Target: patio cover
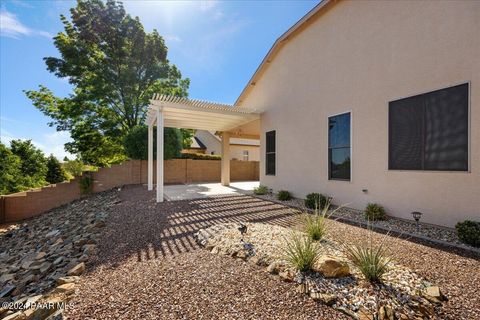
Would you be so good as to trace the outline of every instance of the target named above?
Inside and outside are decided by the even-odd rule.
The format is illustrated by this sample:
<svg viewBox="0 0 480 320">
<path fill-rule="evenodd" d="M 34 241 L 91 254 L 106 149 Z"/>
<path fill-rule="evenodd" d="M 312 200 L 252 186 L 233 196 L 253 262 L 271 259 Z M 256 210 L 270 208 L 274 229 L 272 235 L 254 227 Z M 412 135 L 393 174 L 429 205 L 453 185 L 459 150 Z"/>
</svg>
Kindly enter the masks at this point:
<svg viewBox="0 0 480 320">
<path fill-rule="evenodd" d="M 222 139 L 221 184 L 227 186 L 230 182 L 230 165 L 229 142 L 230 136 L 242 137 L 242 133 L 236 128 L 259 119 L 259 114 L 253 109 L 198 100 L 194 100 L 166 95 L 162 95 L 156 94 L 150 102 L 145 122 L 148 126 L 148 190 L 153 190 L 153 126 L 157 125 L 157 147 L 156 198 L 157 202 L 163 202 L 163 128 L 168 127 L 207 130 L 220 132 Z"/>
</svg>

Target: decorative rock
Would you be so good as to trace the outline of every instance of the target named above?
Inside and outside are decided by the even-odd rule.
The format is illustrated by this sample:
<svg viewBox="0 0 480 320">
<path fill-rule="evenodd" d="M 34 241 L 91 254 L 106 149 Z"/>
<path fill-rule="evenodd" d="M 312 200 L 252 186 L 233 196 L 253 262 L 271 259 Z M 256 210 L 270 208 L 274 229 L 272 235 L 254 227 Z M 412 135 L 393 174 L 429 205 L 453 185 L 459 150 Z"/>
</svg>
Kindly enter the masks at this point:
<svg viewBox="0 0 480 320">
<path fill-rule="evenodd" d="M 335 303 L 337 298 L 335 295 L 331 294 L 325 294 L 313 291 L 311 293 L 310 291 L 310 296 L 313 300 L 321 302 L 326 305 L 331 306 Z"/>
<path fill-rule="evenodd" d="M 358 313 L 358 319 L 361 320 L 374 320 L 375 318 L 373 314 L 369 311 L 364 309 L 361 309 Z"/>
<path fill-rule="evenodd" d="M 82 274 L 85 270 L 85 263 L 83 262 L 81 262 L 67 272 L 67 275 L 72 276 L 78 276 Z"/>
<path fill-rule="evenodd" d="M 288 282 L 293 282 L 295 278 L 296 274 L 293 270 L 289 269 L 288 269 L 279 273 L 280 278 Z"/>
<path fill-rule="evenodd" d="M 101 220 L 97 220 L 94 224 L 94 227 L 98 228 L 102 228 L 105 227 L 106 224 L 104 220 L 100 219 Z"/>
<path fill-rule="evenodd" d="M 8 316 L 2 319 L 5 320 L 26 320 L 26 315 L 21 311 L 19 311 L 15 313 Z"/>
<path fill-rule="evenodd" d="M 0 291 L 0 298 L 6 297 L 8 296 L 15 290 L 16 286 L 10 285 L 5 287 L 4 287 L 2 291 Z"/>
<path fill-rule="evenodd" d="M 428 300 L 433 303 L 437 303 L 438 304 L 444 301 L 447 301 L 447 299 L 440 290 L 441 289 L 437 286 L 429 286 L 431 287 L 427 287 L 423 293 L 422 293 L 424 297 Z"/>
<path fill-rule="evenodd" d="M 59 234 L 60 234 L 60 230 L 56 229 L 57 230 L 53 230 L 46 234 L 45 237 L 48 238 L 53 237 Z"/>
<path fill-rule="evenodd" d="M 272 274 L 277 274 L 285 269 L 286 265 L 284 262 L 280 261 L 274 261 L 267 267 L 267 271 Z"/>
<path fill-rule="evenodd" d="M 11 281 L 12 280 L 15 278 L 15 274 L 2 274 L 4 275 L 0 276 L 0 284 Z"/>
<path fill-rule="evenodd" d="M 322 256 L 316 264 L 313 269 L 328 278 L 335 278 L 344 277 L 350 275 L 350 269 L 346 261 L 340 259 L 336 257 L 330 256 Z"/>
<path fill-rule="evenodd" d="M 76 276 L 68 276 L 66 277 L 62 277 L 57 279 L 57 284 L 60 285 L 71 283 L 75 283 L 79 281 L 80 279 L 80 277 Z"/>
<path fill-rule="evenodd" d="M 61 256 L 54 260 L 53 264 L 56 265 L 58 265 L 62 263 L 64 259 L 65 258 Z"/>
<path fill-rule="evenodd" d="M 36 255 L 35 260 L 39 260 L 44 258 L 46 255 L 46 253 L 44 252 L 40 252 Z"/>
<path fill-rule="evenodd" d="M 52 292 L 55 293 L 61 293 L 68 294 L 74 291 L 75 287 L 75 283 L 66 283 L 54 288 L 56 289 Z"/>
</svg>

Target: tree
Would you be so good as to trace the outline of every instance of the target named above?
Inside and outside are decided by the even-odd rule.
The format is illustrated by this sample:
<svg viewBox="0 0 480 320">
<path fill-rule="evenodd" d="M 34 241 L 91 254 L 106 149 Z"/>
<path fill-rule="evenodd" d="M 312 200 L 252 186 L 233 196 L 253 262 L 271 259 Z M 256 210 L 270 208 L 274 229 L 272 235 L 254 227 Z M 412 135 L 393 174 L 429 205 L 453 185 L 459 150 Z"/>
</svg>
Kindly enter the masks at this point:
<svg viewBox="0 0 480 320">
<path fill-rule="evenodd" d="M 187 149 L 191 147 L 193 136 L 194 138 L 195 132 L 197 130 L 191 129 L 180 129 L 182 136 L 182 145 L 183 149 Z"/>
<path fill-rule="evenodd" d="M 5 146 L 4 144 L 0 143 L 0 194 L 8 194 L 14 192 L 22 191 L 24 188 L 21 170 L 21 161 L 19 157 L 12 153 L 10 149 Z"/>
<path fill-rule="evenodd" d="M 190 79 L 183 79 L 179 70 L 167 60 L 167 48 L 163 39 L 156 30 L 146 33 L 138 18 L 133 18 L 125 12 L 122 4 L 113 0 L 109 0 L 105 3 L 101 0 L 79 0 L 76 7 L 71 9 L 71 21 L 61 15 L 64 31 L 57 34 L 54 39 L 54 43 L 61 56 L 44 58 L 48 70 L 60 78 L 66 78 L 73 87 L 73 93 L 66 97 L 57 97 L 47 88 L 41 85 L 38 91 L 26 91 L 27 96 L 39 110 L 54 120 L 48 124 L 60 130 L 70 131 L 73 142 L 66 144 L 66 150 L 80 155 L 84 162 L 101 165 L 119 161 L 119 155 L 123 155 L 122 140 L 126 133 L 143 122 L 149 101 L 154 93 L 167 94 L 186 97 Z"/>
<path fill-rule="evenodd" d="M 62 182 L 66 180 L 66 175 L 65 171 L 56 157 L 51 154 L 47 159 L 47 168 L 46 181 L 51 184 Z"/>
<path fill-rule="evenodd" d="M 72 178 L 75 177 L 79 176 L 83 173 L 84 169 L 84 164 L 79 160 L 69 160 L 63 163 L 63 168 L 64 168 L 66 172 L 70 174 Z"/>
<path fill-rule="evenodd" d="M 45 176 L 46 178 L 47 168 L 46 159 L 43 152 L 34 146 L 30 140 L 12 140 L 10 148 L 13 154 L 19 157 L 20 161 L 20 167 L 21 175 L 23 175 L 25 187 L 40 187 L 46 184 Z"/>
<path fill-rule="evenodd" d="M 146 160 L 148 157 L 148 127 L 144 125 L 139 125 L 131 130 L 124 138 L 124 148 L 127 156 L 132 159 L 137 159 Z M 179 157 L 182 149 L 182 141 L 183 139 L 181 130 L 173 128 L 164 128 L 164 159 L 166 160 Z M 156 126 L 154 129 L 154 157 L 156 157 Z"/>
</svg>

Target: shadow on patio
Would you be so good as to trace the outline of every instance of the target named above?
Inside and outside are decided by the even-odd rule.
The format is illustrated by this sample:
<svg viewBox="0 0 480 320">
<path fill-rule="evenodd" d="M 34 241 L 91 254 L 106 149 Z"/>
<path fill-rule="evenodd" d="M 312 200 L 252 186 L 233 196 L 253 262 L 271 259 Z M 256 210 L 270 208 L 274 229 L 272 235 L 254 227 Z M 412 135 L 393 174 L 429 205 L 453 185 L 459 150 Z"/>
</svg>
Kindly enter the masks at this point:
<svg viewBox="0 0 480 320">
<path fill-rule="evenodd" d="M 198 248 L 193 236 L 198 230 L 215 224 L 229 222 L 255 222 L 275 224 L 283 226 L 293 226 L 300 222 L 298 212 L 292 209 L 245 195 L 224 195 L 201 199 L 170 201 L 156 204 L 154 191 L 148 192 L 144 186 L 129 186 L 124 188 L 120 194 L 122 202 L 110 213 L 106 229 L 99 242 L 99 255 L 93 266 L 106 265 L 114 268 L 123 260 L 136 258 L 137 262 L 167 257 L 194 250 Z"/>
</svg>

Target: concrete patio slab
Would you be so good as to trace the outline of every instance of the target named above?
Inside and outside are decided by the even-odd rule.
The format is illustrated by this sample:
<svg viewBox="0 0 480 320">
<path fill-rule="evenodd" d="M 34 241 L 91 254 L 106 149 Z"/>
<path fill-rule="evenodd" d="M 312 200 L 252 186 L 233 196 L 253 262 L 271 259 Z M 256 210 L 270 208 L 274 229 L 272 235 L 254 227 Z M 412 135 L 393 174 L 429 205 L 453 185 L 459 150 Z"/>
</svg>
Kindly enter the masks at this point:
<svg viewBox="0 0 480 320">
<path fill-rule="evenodd" d="M 209 183 L 174 185 L 166 185 L 164 188 L 164 193 L 165 199 L 170 201 L 181 200 L 188 200 L 220 195 L 245 194 L 252 194 L 254 188 L 259 186 L 259 181 L 244 181 L 242 182 L 234 182 L 230 183 L 230 186 L 223 186 L 219 183 Z"/>
</svg>

